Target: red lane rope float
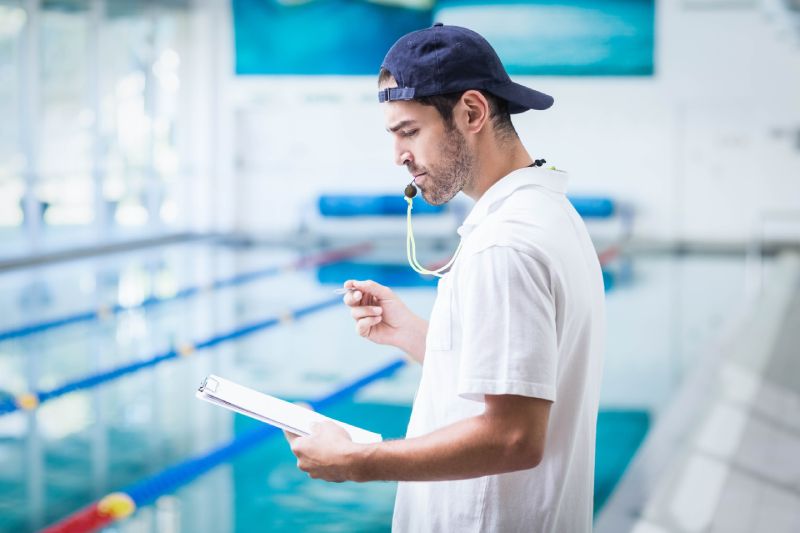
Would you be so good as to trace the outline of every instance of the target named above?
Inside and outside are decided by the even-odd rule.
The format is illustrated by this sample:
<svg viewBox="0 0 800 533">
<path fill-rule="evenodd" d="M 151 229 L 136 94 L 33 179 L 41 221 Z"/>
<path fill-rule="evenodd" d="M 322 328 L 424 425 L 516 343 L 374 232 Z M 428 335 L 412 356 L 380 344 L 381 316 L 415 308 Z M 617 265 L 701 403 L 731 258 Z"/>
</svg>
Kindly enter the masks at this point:
<svg viewBox="0 0 800 533">
<path fill-rule="evenodd" d="M 158 496 L 174 490 L 194 479 L 206 471 L 240 453 L 278 432 L 269 425 L 252 431 L 217 449 L 201 457 L 191 459 L 169 468 L 161 473 L 146 479 L 127 489 L 136 495 L 142 506 L 155 500 Z M 115 492 L 67 517 L 61 521 L 42 530 L 41 533 L 89 533 L 129 516 L 137 510 L 137 504 L 133 497 L 126 492 Z M 312 406 L 318 410 L 334 403 L 375 380 L 387 377 L 406 364 L 405 360 L 398 359 L 386 366 L 351 383 L 326 397 L 311 402 Z M 615 245 L 598 254 L 601 264 L 605 264 L 619 255 L 621 246 Z"/>
<path fill-rule="evenodd" d="M 43 529 L 40 533 L 84 533 L 93 531 L 129 516 L 136 510 L 136 505 L 133 500 L 128 494 L 120 492 L 110 494 L 98 501 L 78 511 L 60 522 Z"/>
<path fill-rule="evenodd" d="M 259 426 L 208 452 L 185 460 L 108 496 L 78 511 L 56 523 L 44 529 L 39 533 L 89 533 L 120 519 L 130 516 L 138 507 L 142 507 L 156 501 L 160 496 L 171 493 L 217 466 L 248 450 L 269 438 L 282 434 L 276 427 L 264 424 Z M 373 382 L 390 376 L 406 364 L 403 358 L 397 358 L 374 371 L 370 372 L 340 386 L 334 391 L 322 397 L 308 402 L 314 410 L 321 411 L 338 402 L 350 397 L 363 387 Z"/>
<path fill-rule="evenodd" d="M 372 243 L 367 242 L 358 244 L 340 249 L 331 250 L 312 255 L 306 256 L 300 258 L 291 265 L 295 268 L 299 269 L 313 266 L 317 266 L 329 263 L 336 262 L 369 252 L 373 247 Z"/>
<path fill-rule="evenodd" d="M 598 253 L 598 258 L 601 265 L 604 266 L 615 259 L 620 255 L 621 251 L 621 245 L 613 245 L 608 248 Z"/>
</svg>

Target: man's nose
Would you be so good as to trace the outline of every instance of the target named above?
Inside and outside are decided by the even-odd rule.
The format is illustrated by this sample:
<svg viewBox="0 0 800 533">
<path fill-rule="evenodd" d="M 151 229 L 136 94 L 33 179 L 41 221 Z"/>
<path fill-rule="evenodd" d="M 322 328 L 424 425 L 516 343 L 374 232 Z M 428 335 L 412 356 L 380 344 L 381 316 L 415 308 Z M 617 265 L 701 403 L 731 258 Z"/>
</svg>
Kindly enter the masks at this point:
<svg viewBox="0 0 800 533">
<path fill-rule="evenodd" d="M 403 147 L 396 146 L 395 151 L 395 163 L 400 166 L 406 165 L 413 161 L 413 157 L 409 151 Z"/>
</svg>

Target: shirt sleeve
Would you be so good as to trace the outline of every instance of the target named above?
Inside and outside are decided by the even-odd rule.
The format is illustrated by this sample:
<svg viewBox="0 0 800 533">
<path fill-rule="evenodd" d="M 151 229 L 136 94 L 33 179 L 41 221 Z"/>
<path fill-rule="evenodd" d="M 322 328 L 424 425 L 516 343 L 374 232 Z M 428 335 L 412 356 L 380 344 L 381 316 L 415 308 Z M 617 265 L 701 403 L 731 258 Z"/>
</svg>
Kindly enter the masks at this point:
<svg viewBox="0 0 800 533">
<path fill-rule="evenodd" d="M 464 398 L 483 402 L 485 395 L 513 394 L 555 401 L 557 372 L 557 340 L 555 299 L 552 293 L 550 269 L 541 261 L 509 247 L 492 246 L 469 258 L 462 267 L 458 284 L 459 308 L 462 331 L 458 384 L 458 394 Z"/>
</svg>

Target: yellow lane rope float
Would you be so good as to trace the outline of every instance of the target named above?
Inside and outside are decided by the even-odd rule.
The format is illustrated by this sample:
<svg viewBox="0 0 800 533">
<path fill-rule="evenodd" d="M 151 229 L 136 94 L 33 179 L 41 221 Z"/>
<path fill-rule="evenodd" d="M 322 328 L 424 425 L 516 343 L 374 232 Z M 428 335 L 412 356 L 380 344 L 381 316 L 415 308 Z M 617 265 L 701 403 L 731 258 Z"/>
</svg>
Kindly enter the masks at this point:
<svg viewBox="0 0 800 533">
<path fill-rule="evenodd" d="M 111 517 L 116 520 L 128 517 L 136 510 L 136 504 L 128 494 L 120 492 L 116 492 L 106 496 L 98 502 L 97 509 L 100 514 Z"/>
</svg>

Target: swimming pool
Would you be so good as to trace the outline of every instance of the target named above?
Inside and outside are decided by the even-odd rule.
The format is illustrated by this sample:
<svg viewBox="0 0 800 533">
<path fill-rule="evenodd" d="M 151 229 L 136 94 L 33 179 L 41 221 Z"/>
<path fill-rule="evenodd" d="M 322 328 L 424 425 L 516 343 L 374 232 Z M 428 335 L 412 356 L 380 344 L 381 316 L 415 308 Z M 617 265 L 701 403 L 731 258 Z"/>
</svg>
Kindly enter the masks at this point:
<svg viewBox="0 0 800 533">
<path fill-rule="evenodd" d="M 349 313 L 342 305 L 330 305 L 290 321 L 286 312 L 330 300 L 336 282 L 349 271 L 379 279 L 384 275 L 413 309 L 425 314 L 436 295 L 430 284 L 412 286 L 400 255 L 374 251 L 320 268 L 288 269 L 250 281 L 145 308 L 136 306 L 152 294 L 168 297 L 185 285 L 208 285 L 209 281 L 291 262 L 315 250 L 229 246 L 212 243 L 193 243 L 0 275 L 1 331 L 113 302 L 124 302 L 127 308 L 115 314 L 0 342 L 1 392 L 11 398 L 30 390 L 51 390 L 58 385 L 192 343 L 272 317 L 280 318 L 274 325 L 115 378 L 102 385 L 71 392 L 44 402 L 37 410 L 0 415 L 0 531 L 31 531 L 56 521 L 111 492 L 124 488 L 251 431 L 258 423 L 195 400 L 193 393 L 203 376 L 212 372 L 290 399 L 317 398 L 397 358 L 395 349 L 373 345 L 355 335 Z M 744 298 L 744 262 L 742 256 L 639 254 L 609 262 L 607 276 L 609 337 L 598 433 L 596 500 L 599 509 L 647 431 L 696 359 L 722 326 L 729 311 Z M 389 529 L 395 484 L 330 484 L 309 479 L 299 470 L 282 438 L 270 438 L 162 497 L 113 527 L 126 531 L 384 531 Z M 376 381 L 331 407 L 328 413 L 393 438 L 403 435 L 419 372 L 409 365 L 387 379 Z M 437 260 L 447 252 L 422 250 L 420 256 Z"/>
</svg>

